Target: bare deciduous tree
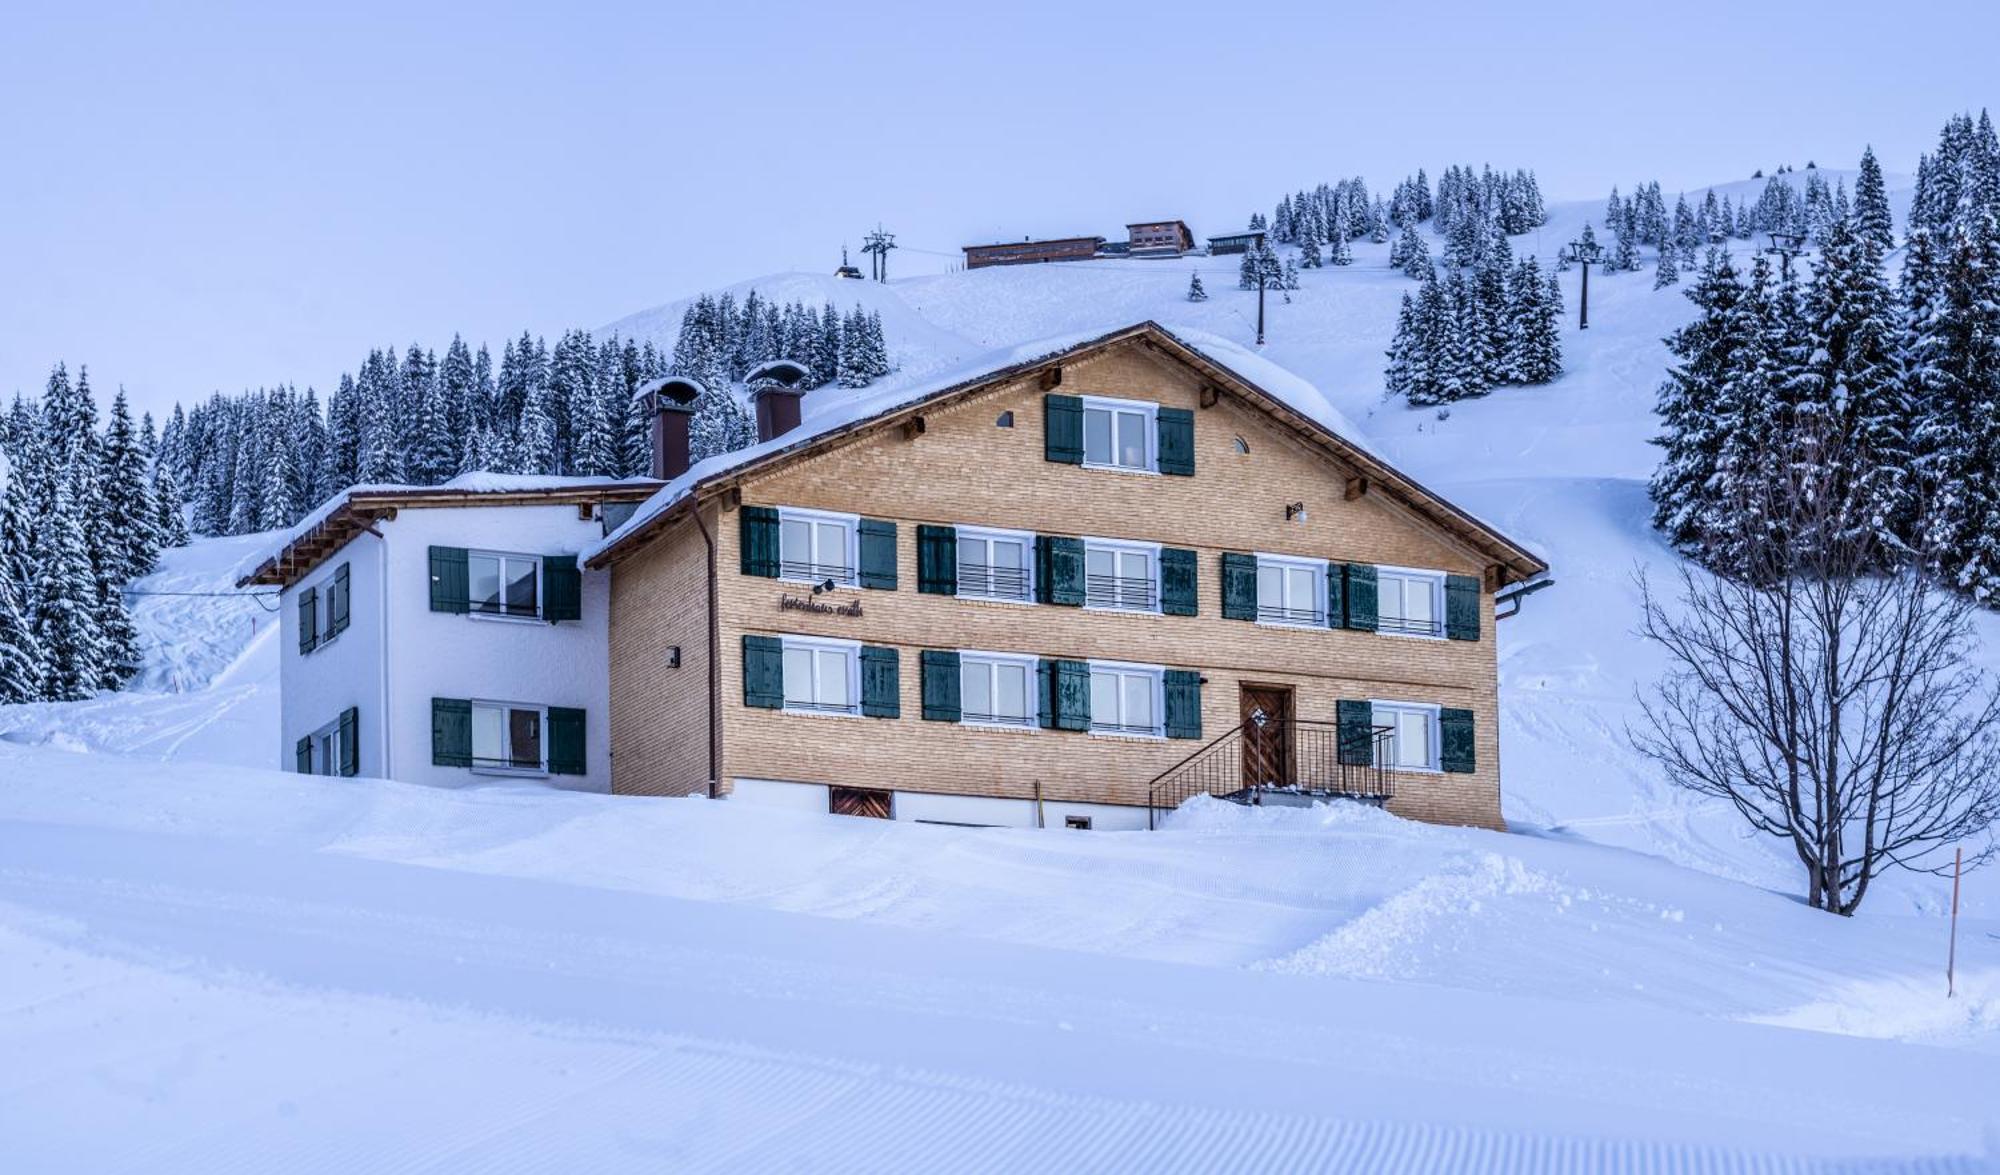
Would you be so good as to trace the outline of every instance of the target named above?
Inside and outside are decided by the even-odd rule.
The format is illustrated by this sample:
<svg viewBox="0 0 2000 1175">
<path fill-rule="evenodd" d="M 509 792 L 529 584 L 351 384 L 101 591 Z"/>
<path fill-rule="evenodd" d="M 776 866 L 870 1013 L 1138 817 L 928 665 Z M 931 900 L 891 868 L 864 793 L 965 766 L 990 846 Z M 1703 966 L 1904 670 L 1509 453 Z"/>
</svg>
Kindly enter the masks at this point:
<svg viewBox="0 0 2000 1175">
<path fill-rule="evenodd" d="M 1789 842 L 1805 870 L 1809 904 L 1838 914 L 1854 913 L 1874 877 L 1890 866 L 1933 872 L 1950 866 L 1946 846 L 1966 840 L 1975 863 L 1992 854 L 1991 830 L 2000 812 L 2000 692 L 1971 659 L 1977 648 L 1969 600 L 1935 581 L 1922 554 L 1890 548 L 1866 510 L 1865 465 L 1845 443 L 1819 443 L 1795 428 L 1756 455 L 1762 471 L 1742 494 L 1726 574 L 1684 565 L 1677 576 L 1677 600 L 1663 600 L 1642 572 L 1643 635 L 1666 650 L 1672 667 L 1651 696 L 1640 697 L 1644 718 L 1629 736 L 1680 785 L 1728 801 L 1758 831 Z"/>
</svg>

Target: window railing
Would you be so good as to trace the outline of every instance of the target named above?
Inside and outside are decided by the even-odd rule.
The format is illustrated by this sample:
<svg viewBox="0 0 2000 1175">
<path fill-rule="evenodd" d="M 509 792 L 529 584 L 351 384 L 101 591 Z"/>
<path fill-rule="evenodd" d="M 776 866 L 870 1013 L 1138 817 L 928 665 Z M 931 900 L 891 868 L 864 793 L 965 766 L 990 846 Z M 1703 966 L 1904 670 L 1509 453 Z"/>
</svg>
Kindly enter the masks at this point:
<svg viewBox="0 0 2000 1175">
<path fill-rule="evenodd" d="M 539 604 L 531 605 L 510 605 L 498 600 L 474 600 L 469 603 L 469 611 L 474 614 L 530 618 L 540 618 L 542 613 Z"/>
<path fill-rule="evenodd" d="M 1092 732 L 1150 736 L 1158 736 L 1162 733 L 1158 725 L 1105 722 L 1093 720 L 1090 727 Z"/>
<path fill-rule="evenodd" d="M 476 769 L 524 771 L 541 771 L 545 769 L 544 761 L 539 758 L 493 757 L 472 756 L 468 760 L 468 765 Z"/>
<path fill-rule="evenodd" d="M 1325 612 L 1316 608 L 1296 608 L 1260 605 L 1257 612 L 1257 620 L 1262 623 L 1283 624 L 1305 626 L 1324 626 L 1326 619 Z"/>
<path fill-rule="evenodd" d="M 780 573 L 782 578 L 818 583 L 830 579 L 839 584 L 851 584 L 856 582 L 856 570 L 851 566 L 787 560 L 781 560 Z"/>
<path fill-rule="evenodd" d="M 860 714 L 859 703 L 834 703 L 787 699 L 783 705 L 786 710 L 836 714 Z"/>
<path fill-rule="evenodd" d="M 1444 631 L 1442 621 L 1433 619 L 1412 619 L 1380 614 L 1378 618 L 1378 631 L 1384 633 L 1438 637 L 1442 636 Z"/>
<path fill-rule="evenodd" d="M 1034 724 L 1036 718 L 1032 715 L 1010 715 L 979 713 L 963 711 L 960 718 L 966 722 L 1014 726 L 1028 726 Z"/>
<path fill-rule="evenodd" d="M 1086 604 L 1090 607 L 1150 611 L 1158 608 L 1158 589 L 1154 580 L 1101 575 L 1086 575 Z"/>
<path fill-rule="evenodd" d="M 958 566 L 958 594 L 1010 599 L 1028 599 L 1030 592 L 1030 573 L 1023 569 L 961 562 Z"/>
</svg>

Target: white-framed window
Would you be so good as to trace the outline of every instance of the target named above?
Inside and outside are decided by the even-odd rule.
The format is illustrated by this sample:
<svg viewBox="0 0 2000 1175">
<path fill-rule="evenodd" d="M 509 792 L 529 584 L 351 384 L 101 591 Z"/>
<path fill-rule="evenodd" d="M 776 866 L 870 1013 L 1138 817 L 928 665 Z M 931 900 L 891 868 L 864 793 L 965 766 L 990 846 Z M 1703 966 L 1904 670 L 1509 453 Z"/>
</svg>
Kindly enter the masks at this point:
<svg viewBox="0 0 2000 1175">
<path fill-rule="evenodd" d="M 851 585 L 858 582 L 858 515 L 784 507 L 779 509 L 780 529 L 780 578 L 813 584 L 832 579 L 836 584 Z"/>
<path fill-rule="evenodd" d="M 784 710 L 801 712 L 856 715 L 860 714 L 859 642 L 786 636 L 782 638 L 783 652 Z"/>
<path fill-rule="evenodd" d="M 1389 767 L 1400 770 L 1434 771 L 1439 769 L 1439 708 L 1432 704 L 1377 700 L 1371 703 L 1373 726 L 1388 727 L 1392 733 L 1387 741 Z"/>
<path fill-rule="evenodd" d="M 1443 625 L 1445 576 L 1442 572 L 1394 567 L 1378 567 L 1378 631 L 1383 633 L 1438 638 L 1444 635 Z"/>
<path fill-rule="evenodd" d="M 342 747 L 342 739 L 339 720 L 337 719 L 309 735 L 309 773 L 322 776 L 338 776 Z"/>
<path fill-rule="evenodd" d="M 526 554 L 485 551 L 468 551 L 467 560 L 470 613 L 475 616 L 539 617 L 541 611 L 542 593 L 542 566 L 540 557 Z"/>
<path fill-rule="evenodd" d="M 1327 622 L 1327 561 L 1300 557 L 1257 554 L 1257 619 L 1260 623 L 1320 627 Z"/>
<path fill-rule="evenodd" d="M 1114 662 L 1091 661 L 1090 666 L 1091 698 L 1091 731 L 1099 733 L 1152 737 L 1163 737 L 1164 692 L 1162 667 Z"/>
<path fill-rule="evenodd" d="M 960 681 L 961 719 L 963 723 L 1031 728 L 1037 726 L 1038 716 L 1034 689 L 1038 662 L 1034 656 L 969 651 L 960 651 Z"/>
<path fill-rule="evenodd" d="M 960 597 L 996 600 L 1029 601 L 1033 599 L 1033 569 L 1034 534 L 1029 532 L 958 526 L 956 530 L 957 593 Z"/>
<path fill-rule="evenodd" d="M 1086 537 L 1085 542 L 1085 606 L 1091 608 L 1149 612 L 1158 612 L 1160 607 L 1159 545 Z"/>
<path fill-rule="evenodd" d="M 1088 466 L 1133 471 L 1157 471 L 1157 405 L 1152 402 L 1085 396 L 1083 402 L 1084 465 Z"/>
<path fill-rule="evenodd" d="M 538 705 L 473 700 L 471 704 L 471 767 L 476 771 L 497 773 L 546 774 L 547 730 L 546 708 Z"/>
</svg>

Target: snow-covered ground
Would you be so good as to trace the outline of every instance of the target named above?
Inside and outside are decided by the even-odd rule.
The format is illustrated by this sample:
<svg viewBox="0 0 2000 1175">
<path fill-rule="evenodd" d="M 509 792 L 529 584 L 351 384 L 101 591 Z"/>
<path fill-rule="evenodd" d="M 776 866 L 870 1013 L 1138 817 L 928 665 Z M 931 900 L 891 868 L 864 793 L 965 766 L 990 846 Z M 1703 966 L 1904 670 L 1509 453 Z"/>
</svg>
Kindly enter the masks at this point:
<svg viewBox="0 0 2000 1175">
<path fill-rule="evenodd" d="M 1895 878 L 1851 921 L 1805 910 L 1785 859 L 1633 756 L 1622 730 L 1658 664 L 1634 639 L 1633 569 L 1673 563 L 1646 526 L 1652 393 L 1686 300 L 1642 274 L 1592 279 L 1592 331 L 1565 333 L 1570 375 L 1546 389 L 1506 389 L 1441 416 L 1380 402 L 1381 352 L 1405 281 L 1364 244 L 1352 269 L 1309 272 L 1290 305 L 1272 297 L 1270 358 L 1308 376 L 1392 461 L 1547 553 L 1559 584 L 1500 627 L 1508 834 L 1414 825 L 1365 809 L 1255 810 L 1198 802 L 1154 835 L 955 829 L 507 786 L 448 791 L 274 771 L 276 646 L 260 603 L 205 595 L 139 596 L 150 670 L 136 691 L 90 703 L 0 709 L 0 1132 L 10 1170 L 1607 1170 L 1976 1170 L 2000 1156 L 2000 908 L 1983 873 L 1970 879 L 1956 1000 L 1942 998 L 1945 888 L 1931 878 Z M 911 382 L 995 347 L 1147 319 L 1246 341 L 1255 297 L 1233 290 L 1234 258 L 995 269 L 876 285 L 794 274 L 755 282 L 766 295 L 876 306 Z M 200 542 L 137 587 L 150 592 L 223 592 L 256 539 Z M 1558 205 L 1539 242 L 1545 258 L 1598 207 Z M 677 304 L 619 324 L 671 341 Z M 1183 302 L 1189 267 L 1202 268 L 1212 301 Z"/>
</svg>

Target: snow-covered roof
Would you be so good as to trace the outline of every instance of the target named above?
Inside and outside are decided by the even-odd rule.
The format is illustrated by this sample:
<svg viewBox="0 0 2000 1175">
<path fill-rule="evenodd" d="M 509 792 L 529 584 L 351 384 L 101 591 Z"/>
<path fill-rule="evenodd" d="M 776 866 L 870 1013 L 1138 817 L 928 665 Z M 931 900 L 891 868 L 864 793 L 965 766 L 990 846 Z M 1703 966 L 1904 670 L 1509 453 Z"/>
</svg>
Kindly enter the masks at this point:
<svg viewBox="0 0 2000 1175">
<path fill-rule="evenodd" d="M 287 579 L 308 573 L 316 560 L 297 558 L 297 549 L 307 540 L 323 535 L 336 516 L 351 513 L 356 505 L 499 505 L 532 504 L 579 495 L 630 501 L 659 489 L 661 482 L 651 478 L 629 479 L 509 474 L 482 470 L 465 472 L 441 484 L 361 483 L 336 493 L 287 530 L 272 532 L 268 541 L 253 548 L 239 565 L 235 576 L 239 587 L 255 582 L 277 582 L 272 577 L 282 565 Z"/>
<path fill-rule="evenodd" d="M 1369 476 L 1434 515 L 1447 516 L 1481 536 L 1522 573 L 1545 570 L 1545 563 L 1532 551 L 1397 471 L 1363 437 L 1362 432 L 1309 381 L 1228 339 L 1195 330 L 1174 330 L 1150 321 L 1103 330 L 1084 331 L 994 350 L 944 369 L 885 380 L 851 395 L 805 395 L 800 425 L 776 438 L 697 462 L 646 500 L 622 525 L 582 552 L 580 558 L 593 565 L 649 528 L 706 484 L 771 459 L 815 445 L 838 433 L 949 394 L 1007 380 L 1031 368 L 1074 353 L 1147 334 L 1168 345 L 1177 345 L 1227 378 L 1310 422 L 1369 469 Z"/>
</svg>

